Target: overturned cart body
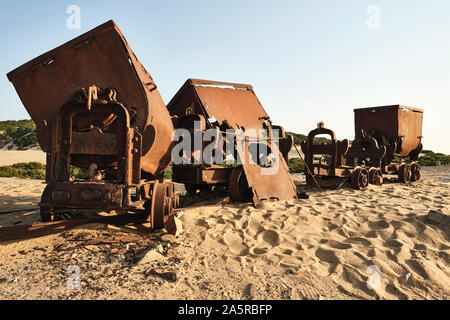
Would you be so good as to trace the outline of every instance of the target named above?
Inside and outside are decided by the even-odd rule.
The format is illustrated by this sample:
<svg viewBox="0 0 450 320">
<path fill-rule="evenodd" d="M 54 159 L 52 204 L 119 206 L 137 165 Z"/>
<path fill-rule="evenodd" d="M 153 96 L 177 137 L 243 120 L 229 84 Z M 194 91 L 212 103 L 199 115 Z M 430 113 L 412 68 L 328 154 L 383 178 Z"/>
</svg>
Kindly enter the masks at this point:
<svg viewBox="0 0 450 320">
<path fill-rule="evenodd" d="M 148 213 L 148 220 L 153 227 L 162 227 L 178 201 L 173 184 L 164 181 L 161 174 L 170 163 L 170 153 L 173 123 L 150 75 L 139 62 L 120 31 L 113 21 L 109 21 L 96 28 L 38 57 L 10 72 L 7 76 L 14 85 L 24 105 L 36 124 L 38 141 L 43 151 L 47 153 L 46 185 L 40 204 L 42 220 L 48 221 L 65 212 L 71 213 L 95 210 L 124 210 L 137 212 L 144 211 Z M 87 177 L 76 180 L 72 174 L 76 168 L 84 169 Z"/>
<path fill-rule="evenodd" d="M 192 147 L 187 158 L 191 161 L 173 164 L 173 181 L 184 183 L 188 193 L 194 194 L 199 190 L 210 190 L 213 185 L 223 185 L 229 187 L 232 198 L 237 201 L 253 201 L 255 206 L 264 200 L 276 200 L 289 199 L 296 196 L 296 187 L 289 174 L 286 161 L 288 153 L 292 146 L 292 137 L 285 137 L 283 127 L 272 125 L 269 117 L 263 108 L 255 94 L 251 85 L 192 79 L 188 79 L 182 87 L 169 103 L 167 107 L 171 115 L 177 118 L 176 123 L 176 128 L 188 130 L 194 138 L 200 136 L 208 130 L 213 130 L 216 134 L 208 134 L 208 139 L 201 139 L 199 143 L 192 141 Z M 204 154 L 211 142 L 216 145 L 212 156 L 220 161 L 208 161 L 204 158 Z M 223 165 L 227 161 L 236 164 L 236 160 L 243 165 Z M 265 136 L 258 134 L 265 131 Z"/>
</svg>

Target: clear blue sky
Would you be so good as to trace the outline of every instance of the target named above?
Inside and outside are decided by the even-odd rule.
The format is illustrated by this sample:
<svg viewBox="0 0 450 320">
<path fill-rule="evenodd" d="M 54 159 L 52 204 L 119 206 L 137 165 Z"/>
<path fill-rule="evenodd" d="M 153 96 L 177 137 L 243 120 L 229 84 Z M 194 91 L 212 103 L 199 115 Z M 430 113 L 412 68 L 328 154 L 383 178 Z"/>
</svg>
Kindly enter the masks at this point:
<svg viewBox="0 0 450 320">
<path fill-rule="evenodd" d="M 252 84 L 258 96 L 274 123 L 281 124 L 288 130 L 307 134 L 320 120 L 335 131 L 340 139 L 353 137 L 353 108 L 392 104 L 402 104 L 425 109 L 423 134 L 425 148 L 450 154 L 450 1 L 446 0 L 372 0 L 316 0 L 300 1 L 233 0 L 221 1 L 210 0 L 86 1 L 49 1 L 2 1 L 0 11 L 1 49 L 0 70 L 1 120 L 29 118 L 13 87 L 6 78 L 6 73 L 25 62 L 73 38 L 110 19 L 114 19 L 138 57 L 156 81 L 163 99 L 167 103 L 187 78 L 191 77 Z M 67 7 L 72 4 L 81 7 L 81 30 L 66 28 Z M 381 9 L 380 30 L 369 29 L 366 23 L 370 16 L 366 11 L 371 4 Z"/>
</svg>

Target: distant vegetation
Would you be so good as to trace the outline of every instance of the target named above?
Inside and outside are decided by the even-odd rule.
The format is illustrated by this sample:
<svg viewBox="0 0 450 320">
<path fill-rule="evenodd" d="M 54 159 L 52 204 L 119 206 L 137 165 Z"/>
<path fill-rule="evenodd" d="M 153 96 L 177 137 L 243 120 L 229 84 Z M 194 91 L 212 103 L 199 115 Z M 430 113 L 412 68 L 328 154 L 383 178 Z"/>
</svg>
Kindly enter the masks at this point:
<svg viewBox="0 0 450 320">
<path fill-rule="evenodd" d="M 303 161 L 299 158 L 291 158 L 293 159 L 289 159 L 289 163 L 288 164 L 290 173 L 297 173 L 304 172 L 304 168 L 305 168 Z"/>
<path fill-rule="evenodd" d="M 425 166 L 436 166 L 439 161 L 441 165 L 449 164 L 450 162 L 450 156 L 440 153 L 428 152 L 430 153 L 427 153 L 423 156 L 419 158 L 419 161 L 420 165 Z"/>
<path fill-rule="evenodd" d="M 300 134 L 290 132 L 286 132 L 286 136 L 289 135 L 293 135 L 294 139 L 294 143 L 299 146 L 302 142 L 307 140 L 307 136 Z M 320 144 L 324 143 L 327 144 L 331 143 L 331 140 L 327 138 L 319 137 L 314 138 L 314 144 Z"/>
<path fill-rule="evenodd" d="M 30 162 L 28 163 L 17 163 L 10 166 L 0 166 L 0 177 L 15 177 L 33 179 L 45 179 L 46 168 L 45 165 L 38 162 Z"/>
<path fill-rule="evenodd" d="M 0 166 L 0 177 L 14 177 L 30 179 L 38 179 L 42 180 L 45 179 L 46 171 L 46 165 L 38 162 L 28 162 L 26 163 L 18 163 L 8 166 Z M 87 173 L 86 169 L 79 168 L 71 166 L 70 170 L 72 179 L 84 179 L 87 177 Z"/>
<path fill-rule="evenodd" d="M 5 121 L 0 121 L 0 149 L 11 142 L 15 144 L 19 150 L 25 150 L 33 147 L 38 146 L 38 143 L 35 130 L 36 130 L 36 126 L 32 120 L 9 120 Z M 10 146 L 11 149 L 14 146 Z"/>
<path fill-rule="evenodd" d="M 164 172 L 164 178 L 167 179 L 171 179 L 172 177 L 172 165 L 170 165 Z"/>
</svg>

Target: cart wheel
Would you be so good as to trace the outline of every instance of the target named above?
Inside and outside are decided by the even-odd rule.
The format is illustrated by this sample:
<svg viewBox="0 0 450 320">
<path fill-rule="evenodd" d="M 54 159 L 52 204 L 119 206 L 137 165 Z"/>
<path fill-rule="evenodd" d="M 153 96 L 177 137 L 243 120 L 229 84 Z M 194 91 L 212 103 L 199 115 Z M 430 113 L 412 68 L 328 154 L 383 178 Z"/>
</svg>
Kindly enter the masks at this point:
<svg viewBox="0 0 450 320">
<path fill-rule="evenodd" d="M 169 216 L 173 214 L 173 209 L 177 208 L 179 200 L 177 195 L 175 193 L 173 184 L 169 182 L 164 182 L 160 183 L 154 183 L 153 190 L 152 194 L 154 198 L 148 203 L 147 208 L 149 215 L 149 219 L 154 229 L 159 229 L 163 228 L 165 223 L 169 217 Z"/>
<path fill-rule="evenodd" d="M 356 189 L 357 190 L 366 189 L 368 185 L 369 181 L 369 174 L 366 168 L 356 167 L 353 172 L 352 175 L 352 188 Z"/>
<path fill-rule="evenodd" d="M 237 202 L 251 202 L 253 195 L 250 187 L 249 187 L 245 173 L 242 167 L 237 167 L 232 170 L 229 181 L 230 193 L 233 200 Z"/>
<path fill-rule="evenodd" d="M 416 181 L 420 180 L 421 174 L 421 168 L 418 162 L 411 164 L 411 181 Z"/>
<path fill-rule="evenodd" d="M 371 184 L 381 186 L 383 183 L 383 178 L 381 170 L 378 168 L 371 167 L 369 171 L 369 181 Z"/>
<path fill-rule="evenodd" d="M 411 170 L 411 166 L 408 164 L 403 164 L 401 165 L 400 166 L 398 176 L 399 180 L 403 183 L 407 183 L 411 182 L 412 174 Z"/>
<path fill-rule="evenodd" d="M 39 205 L 40 209 L 40 214 L 42 223 L 43 222 L 47 222 L 54 221 L 54 215 L 50 205 L 50 197 L 49 188 L 50 187 L 46 186 L 41 197 L 41 201 Z"/>
</svg>

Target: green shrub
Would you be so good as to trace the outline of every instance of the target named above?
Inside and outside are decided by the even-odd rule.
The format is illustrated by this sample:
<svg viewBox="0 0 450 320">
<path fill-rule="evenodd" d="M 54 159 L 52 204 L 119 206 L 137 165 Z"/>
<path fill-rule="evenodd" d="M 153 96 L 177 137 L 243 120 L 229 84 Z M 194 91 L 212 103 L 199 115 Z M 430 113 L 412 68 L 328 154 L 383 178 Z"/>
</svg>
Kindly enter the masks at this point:
<svg viewBox="0 0 450 320">
<path fill-rule="evenodd" d="M 45 179 L 46 172 L 45 165 L 37 162 L 30 162 L 28 163 L 17 163 L 10 166 L 0 166 L 0 177 L 15 177 L 33 179 Z"/>
<path fill-rule="evenodd" d="M 293 159 L 289 159 L 289 165 L 288 163 L 290 173 L 297 173 L 304 172 L 304 165 L 303 161 L 299 158 L 291 158 Z"/>
<path fill-rule="evenodd" d="M 31 120 L 9 120 L 5 121 L 0 121 L 0 131 L 2 132 L 0 135 L 0 145 L 4 145 L 12 141 L 17 146 L 19 150 L 24 150 L 31 147 L 37 146 L 37 142 L 38 143 L 35 131 L 36 129 L 35 123 Z"/>
<path fill-rule="evenodd" d="M 37 137 L 35 132 L 31 132 L 31 133 L 25 135 L 14 139 L 14 143 L 18 148 L 20 150 L 25 150 L 31 147 L 34 147 L 38 145 L 38 142 Z"/>
<path fill-rule="evenodd" d="M 72 179 L 86 179 L 88 175 L 86 169 L 73 166 L 71 166 L 70 169 L 70 175 Z"/>
<path fill-rule="evenodd" d="M 167 179 L 171 179 L 172 177 L 172 166 L 169 166 L 164 172 L 164 178 Z"/>
<path fill-rule="evenodd" d="M 438 161 L 443 165 L 448 164 L 450 163 L 450 156 L 440 153 L 435 153 L 431 152 L 419 158 L 419 164 L 422 166 L 436 166 Z"/>
<path fill-rule="evenodd" d="M 300 134 L 290 132 L 286 132 L 286 136 L 289 135 L 293 135 L 294 139 L 294 143 L 299 146 L 302 142 L 307 140 L 307 136 Z M 330 144 L 331 142 L 331 140 L 327 138 L 319 137 L 315 138 L 314 139 L 314 144 L 323 144 L 321 143 Z"/>
</svg>

